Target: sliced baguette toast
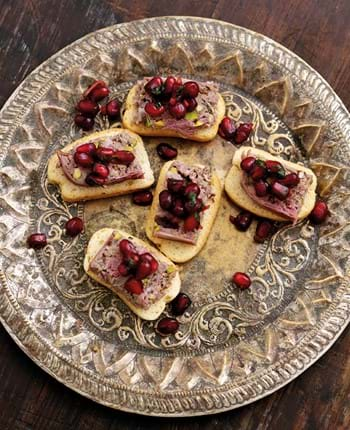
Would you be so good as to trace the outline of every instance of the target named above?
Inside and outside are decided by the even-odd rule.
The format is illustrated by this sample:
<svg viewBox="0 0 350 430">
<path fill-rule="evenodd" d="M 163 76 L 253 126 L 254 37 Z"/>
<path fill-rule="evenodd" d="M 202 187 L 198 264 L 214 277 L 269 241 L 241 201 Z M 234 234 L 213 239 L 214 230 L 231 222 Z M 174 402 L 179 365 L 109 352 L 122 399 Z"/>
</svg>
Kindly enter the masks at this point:
<svg viewBox="0 0 350 430">
<path fill-rule="evenodd" d="M 158 127 L 152 128 L 142 124 L 138 124 L 134 122 L 135 111 L 134 100 L 137 88 L 136 84 L 129 92 L 125 104 L 125 108 L 123 112 L 122 119 L 124 127 L 144 136 L 178 137 L 200 142 L 207 142 L 213 139 L 217 134 L 219 125 L 225 114 L 225 103 L 221 95 L 218 93 L 218 101 L 216 107 L 214 108 L 216 112 L 216 121 L 212 126 L 200 128 L 193 133 L 189 133 L 184 130 L 178 130 L 168 129 L 165 127 Z"/>
<path fill-rule="evenodd" d="M 168 171 L 172 164 L 172 161 L 168 161 L 162 168 L 159 177 L 152 204 L 146 223 L 146 233 L 148 237 L 160 250 L 163 253 L 173 261 L 177 263 L 183 263 L 191 259 L 200 252 L 208 237 L 215 219 L 217 212 L 219 208 L 222 191 L 222 185 L 220 180 L 214 172 L 212 175 L 212 186 L 214 189 L 215 195 L 214 200 L 206 211 L 204 211 L 201 220 L 202 229 L 200 230 L 196 245 L 160 238 L 154 236 L 155 218 L 159 203 L 159 194 L 163 189 L 163 185 Z"/>
<path fill-rule="evenodd" d="M 314 173 L 310 169 L 298 164 L 283 160 L 279 157 L 274 156 L 265 151 L 250 147 L 242 147 L 237 150 L 233 158 L 233 164 L 225 179 L 225 191 L 234 203 L 246 210 L 260 217 L 266 218 L 277 221 L 291 221 L 287 218 L 259 205 L 250 198 L 242 187 L 241 182 L 242 171 L 240 167 L 241 160 L 246 156 L 250 155 L 263 160 L 272 160 L 279 161 L 285 168 L 295 171 L 295 170 L 302 171 L 311 177 L 311 182 L 304 198 L 303 204 L 298 213 L 298 219 L 302 219 L 308 216 L 315 204 L 316 194 L 317 179 Z"/>
<path fill-rule="evenodd" d="M 173 300 L 178 294 L 180 290 L 181 282 L 178 270 L 174 264 L 166 257 L 156 249 L 143 241 L 125 232 L 109 228 L 104 228 L 94 233 L 88 244 L 84 261 L 84 269 L 88 275 L 96 281 L 110 289 L 121 298 L 132 311 L 141 318 L 145 320 L 154 320 L 158 318 L 163 311 L 167 303 Z M 106 282 L 97 275 L 89 270 L 90 263 L 95 256 L 111 235 L 113 232 L 118 234 L 122 237 L 129 238 L 134 243 L 148 249 L 150 253 L 156 257 L 160 261 L 162 261 L 174 267 L 175 274 L 172 279 L 170 284 L 166 290 L 164 296 L 160 298 L 157 302 L 153 304 L 147 309 L 143 309 L 134 305 L 129 299 L 127 295 L 122 293 Z"/>
<path fill-rule="evenodd" d="M 73 202 L 96 199 L 104 198 L 126 194 L 151 186 L 154 182 L 154 178 L 143 142 L 140 136 L 128 130 L 115 128 L 91 134 L 83 137 L 73 142 L 62 149 L 63 152 L 68 152 L 73 148 L 82 144 L 97 140 L 115 136 L 120 133 L 126 133 L 130 135 L 135 143 L 134 152 L 135 157 L 139 161 L 144 172 L 144 178 L 128 180 L 118 183 L 104 186 L 88 187 L 80 186 L 70 181 L 65 175 L 60 165 L 58 157 L 56 153 L 49 159 L 47 173 L 49 182 L 60 186 L 62 199 L 68 202 Z"/>
</svg>

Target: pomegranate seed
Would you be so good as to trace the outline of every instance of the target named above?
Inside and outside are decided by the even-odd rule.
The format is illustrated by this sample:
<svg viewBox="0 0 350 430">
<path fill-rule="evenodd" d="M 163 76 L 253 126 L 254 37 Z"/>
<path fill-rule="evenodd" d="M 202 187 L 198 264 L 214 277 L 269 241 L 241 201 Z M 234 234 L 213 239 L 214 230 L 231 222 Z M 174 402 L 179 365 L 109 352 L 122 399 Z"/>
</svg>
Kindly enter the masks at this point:
<svg viewBox="0 0 350 430">
<path fill-rule="evenodd" d="M 174 106 L 177 102 L 177 101 L 176 97 L 171 97 L 169 100 L 168 104 L 170 105 L 168 106 Z"/>
<path fill-rule="evenodd" d="M 65 225 L 66 233 L 68 235 L 72 237 L 76 236 L 82 232 L 84 228 L 84 224 L 82 219 L 78 217 L 73 217 L 67 221 Z"/>
<path fill-rule="evenodd" d="M 183 99 L 183 103 L 185 107 L 187 112 L 191 112 L 195 110 L 197 106 L 198 105 L 196 100 L 193 98 Z"/>
<path fill-rule="evenodd" d="M 119 243 L 119 249 L 123 256 L 127 258 L 133 253 L 135 253 L 135 249 L 133 243 L 126 239 L 122 239 Z"/>
<path fill-rule="evenodd" d="M 218 133 L 223 139 L 230 140 L 234 137 L 236 130 L 236 128 L 233 120 L 229 117 L 224 117 L 219 126 Z"/>
<path fill-rule="evenodd" d="M 179 293 L 172 302 L 171 305 L 171 309 L 173 314 L 177 316 L 184 314 L 184 313 L 192 303 L 189 297 L 184 293 Z"/>
<path fill-rule="evenodd" d="M 187 232 L 193 231 L 198 229 L 200 225 L 198 214 L 191 214 L 185 219 L 183 227 L 184 227 L 184 231 Z"/>
<path fill-rule="evenodd" d="M 97 157 L 100 161 L 107 162 L 111 161 L 114 154 L 114 150 L 112 148 L 102 147 L 98 147 L 96 151 L 96 159 Z"/>
<path fill-rule="evenodd" d="M 184 196 L 185 194 L 186 198 L 191 199 L 198 196 L 200 192 L 200 188 L 199 187 L 196 183 L 192 182 L 186 186 L 186 187 L 184 191 Z"/>
<path fill-rule="evenodd" d="M 288 187 L 293 187 L 298 185 L 300 181 L 300 180 L 299 176 L 295 173 L 289 173 L 291 174 L 287 174 L 283 179 L 279 179 L 278 181 L 279 183 Z"/>
<path fill-rule="evenodd" d="M 94 119 L 90 117 L 87 117 L 81 114 L 77 114 L 74 119 L 75 124 L 80 128 L 85 131 L 88 131 L 92 129 L 94 125 Z"/>
<path fill-rule="evenodd" d="M 173 92 L 173 88 L 174 84 L 176 81 L 175 77 L 171 76 L 170 76 L 166 78 L 164 88 L 164 93 L 167 94 L 167 95 L 172 93 Z"/>
<path fill-rule="evenodd" d="M 176 80 L 173 86 L 173 90 L 172 95 L 176 97 L 177 96 L 181 96 L 181 95 L 183 88 L 182 79 L 180 78 L 176 78 Z"/>
<path fill-rule="evenodd" d="M 186 201 L 184 205 L 185 211 L 189 214 L 193 214 L 193 213 L 201 211 L 203 207 L 203 203 L 202 199 L 198 198 L 195 200 Z"/>
<path fill-rule="evenodd" d="M 309 216 L 310 221 L 314 224 L 320 224 L 324 222 L 329 214 L 329 210 L 327 205 L 324 201 L 318 200 L 317 200 L 314 207 Z"/>
<path fill-rule="evenodd" d="M 165 336 L 176 333 L 179 327 L 179 323 L 176 319 L 167 317 L 165 317 L 160 320 L 157 325 L 156 329 L 159 334 L 163 336 Z"/>
<path fill-rule="evenodd" d="M 83 94 L 84 99 L 85 98 L 88 98 L 93 90 L 97 89 L 95 88 L 107 87 L 107 85 L 104 81 L 100 80 L 96 80 L 87 88 Z"/>
<path fill-rule="evenodd" d="M 120 103 L 117 99 L 113 99 L 106 104 L 104 109 L 103 114 L 108 116 L 108 118 L 112 120 L 118 118 L 120 113 Z M 102 112 L 102 107 L 101 109 L 101 114 Z"/>
<path fill-rule="evenodd" d="M 146 113 L 152 117 L 157 117 L 161 115 L 165 112 L 165 107 L 162 105 L 158 105 L 152 102 L 148 102 L 147 104 L 146 102 L 145 109 Z"/>
<path fill-rule="evenodd" d="M 29 247 L 35 249 L 39 249 L 45 247 L 47 244 L 47 239 L 45 234 L 41 233 L 33 233 L 35 234 L 31 234 L 27 239 L 28 248 Z"/>
<path fill-rule="evenodd" d="M 115 150 L 113 156 L 113 161 L 115 161 L 117 165 L 118 164 L 129 166 L 135 159 L 135 155 L 130 151 L 122 150 Z"/>
<path fill-rule="evenodd" d="M 84 167 L 90 167 L 94 164 L 94 160 L 91 155 L 88 154 L 83 152 L 75 152 L 74 155 L 74 160 L 77 165 Z"/>
<path fill-rule="evenodd" d="M 285 176 L 285 173 L 284 168 L 280 162 L 272 160 L 268 160 L 264 162 L 266 163 L 265 164 L 268 174 L 278 174 L 281 178 Z"/>
<path fill-rule="evenodd" d="M 265 241 L 271 234 L 273 230 L 273 225 L 270 221 L 266 220 L 260 220 L 257 225 L 256 232 L 255 231 L 254 241 L 261 243 Z"/>
<path fill-rule="evenodd" d="M 266 177 L 266 169 L 261 164 L 257 164 L 257 161 L 256 161 L 253 166 L 251 170 L 249 171 L 249 175 L 254 181 L 258 181 Z"/>
<path fill-rule="evenodd" d="M 140 260 L 140 259 L 139 255 L 135 252 L 130 252 L 126 259 L 126 261 L 128 266 L 130 270 L 134 271 L 138 267 Z"/>
<path fill-rule="evenodd" d="M 135 276 L 136 279 L 140 280 L 144 279 L 149 276 L 152 272 L 151 265 L 147 260 L 141 260 L 138 265 L 137 268 Z"/>
<path fill-rule="evenodd" d="M 243 290 L 249 288 L 251 284 L 251 280 L 249 276 L 246 274 L 242 272 L 236 272 L 233 276 L 232 278 L 233 282 L 239 289 Z"/>
<path fill-rule="evenodd" d="M 255 192 L 258 197 L 263 197 L 267 195 L 267 188 L 268 190 L 267 184 L 262 180 L 260 180 L 256 182 L 255 181 L 254 186 Z"/>
<path fill-rule="evenodd" d="M 109 174 L 109 170 L 107 166 L 101 163 L 96 162 L 93 166 L 93 173 L 94 173 L 101 178 L 105 179 L 107 178 Z"/>
<path fill-rule="evenodd" d="M 271 186 L 271 192 L 280 200 L 285 200 L 288 196 L 290 191 L 288 187 L 279 183 L 280 182 L 274 182 Z"/>
<path fill-rule="evenodd" d="M 91 173 L 86 177 L 85 182 L 90 186 L 96 186 L 94 185 L 102 186 L 106 183 L 106 179 L 99 176 L 95 174 Z"/>
<path fill-rule="evenodd" d="M 169 210 L 173 205 L 173 197 L 171 193 L 167 190 L 164 190 L 160 192 L 159 197 L 159 203 L 161 208 L 165 210 Z"/>
<path fill-rule="evenodd" d="M 151 95 L 160 95 L 162 91 L 162 86 L 163 82 L 161 77 L 157 76 L 149 80 L 145 87 L 144 87 L 147 93 Z"/>
<path fill-rule="evenodd" d="M 172 116 L 177 119 L 183 119 L 186 113 L 186 109 L 184 105 L 180 102 L 178 102 L 173 106 L 169 105 L 169 111 Z"/>
<path fill-rule="evenodd" d="M 199 90 L 199 86 L 196 82 L 192 81 L 187 81 L 183 86 L 183 95 L 186 97 L 196 98 L 198 96 Z"/>
<path fill-rule="evenodd" d="M 230 222 L 235 225 L 236 228 L 240 231 L 247 231 L 251 224 L 253 217 L 253 216 L 250 212 L 246 211 L 241 211 L 236 217 L 230 216 Z"/>
<path fill-rule="evenodd" d="M 141 206 L 147 206 L 151 204 L 153 199 L 153 195 L 151 191 L 138 191 L 133 194 L 132 200 L 134 204 Z"/>
<path fill-rule="evenodd" d="M 75 149 L 76 154 L 77 153 L 85 153 L 93 157 L 96 153 L 96 148 L 95 144 L 91 143 L 88 143 L 80 145 Z"/>
<path fill-rule="evenodd" d="M 236 144 L 241 144 L 248 139 L 249 136 L 252 130 L 253 126 L 251 123 L 242 123 L 244 124 L 239 125 L 237 129 L 236 133 L 234 137 L 234 140 Z"/>
<path fill-rule="evenodd" d="M 140 259 L 141 263 L 143 261 L 148 261 L 150 264 L 151 269 L 151 273 L 153 273 L 157 271 L 159 266 L 158 261 L 149 253 L 143 253 L 145 254 L 141 254 Z"/>
<path fill-rule="evenodd" d="M 120 263 L 118 267 L 118 271 L 121 276 L 128 276 L 130 274 L 128 266 L 124 263 Z"/>
<path fill-rule="evenodd" d="M 169 178 L 167 181 L 167 187 L 170 192 L 174 193 L 183 194 L 183 193 L 185 189 L 185 181 L 182 179 L 173 179 Z"/>
<path fill-rule="evenodd" d="M 143 285 L 142 281 L 131 277 L 125 282 L 124 287 L 130 294 L 139 295 L 143 292 Z"/>
<path fill-rule="evenodd" d="M 254 165 L 256 160 L 255 157 L 252 157 L 250 156 L 245 158 L 241 161 L 240 166 L 242 170 L 248 173 L 250 172 Z"/>
<path fill-rule="evenodd" d="M 109 89 L 106 87 L 98 87 L 100 88 L 96 88 L 90 93 L 89 98 L 95 102 L 97 102 L 105 98 L 109 95 Z"/>
<path fill-rule="evenodd" d="M 173 147 L 169 144 L 165 143 L 160 143 L 157 147 L 157 152 L 160 158 L 161 158 L 164 160 L 169 160 L 173 159 L 177 157 L 178 153 L 177 149 Z"/>
<path fill-rule="evenodd" d="M 155 220 L 157 224 L 165 228 L 167 228 L 178 229 L 179 227 L 180 219 L 175 216 L 171 214 L 167 214 L 163 216 L 156 216 Z"/>
<path fill-rule="evenodd" d="M 171 207 L 171 212 L 176 216 L 180 218 L 182 218 L 185 214 L 185 210 L 183 201 L 180 198 L 176 198 L 172 208 Z"/>
<path fill-rule="evenodd" d="M 79 101 L 76 107 L 76 111 L 77 110 L 84 115 L 87 116 L 95 117 L 99 111 L 99 107 L 98 104 L 89 99 L 86 99 Z"/>
</svg>

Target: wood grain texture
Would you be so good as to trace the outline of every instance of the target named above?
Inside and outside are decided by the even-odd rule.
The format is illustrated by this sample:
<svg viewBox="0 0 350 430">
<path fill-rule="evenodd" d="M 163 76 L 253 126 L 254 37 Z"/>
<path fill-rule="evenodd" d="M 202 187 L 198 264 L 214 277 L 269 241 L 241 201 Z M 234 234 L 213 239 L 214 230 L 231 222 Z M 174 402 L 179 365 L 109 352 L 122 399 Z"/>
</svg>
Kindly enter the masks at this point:
<svg viewBox="0 0 350 430">
<path fill-rule="evenodd" d="M 0 0 L 0 106 L 4 103 L 11 93 L 30 71 L 61 48 L 87 33 L 112 24 L 153 16 L 170 15 L 193 15 L 220 19 L 244 26 L 273 38 L 297 53 L 325 77 L 348 107 L 350 106 L 350 76 L 348 72 L 350 64 L 350 0 L 195 0 L 159 1 L 141 0 L 59 0 Z M 4 329 L 0 326 L 0 429 L 86 430 L 119 429 L 211 430 L 230 429 L 255 430 L 350 429 L 350 330 L 345 332 L 330 351 L 310 369 L 289 385 L 270 396 L 244 408 L 214 416 L 183 419 L 158 419 L 128 414 L 107 409 L 90 401 L 67 389 L 42 371 L 25 356 L 9 337 Z"/>
</svg>

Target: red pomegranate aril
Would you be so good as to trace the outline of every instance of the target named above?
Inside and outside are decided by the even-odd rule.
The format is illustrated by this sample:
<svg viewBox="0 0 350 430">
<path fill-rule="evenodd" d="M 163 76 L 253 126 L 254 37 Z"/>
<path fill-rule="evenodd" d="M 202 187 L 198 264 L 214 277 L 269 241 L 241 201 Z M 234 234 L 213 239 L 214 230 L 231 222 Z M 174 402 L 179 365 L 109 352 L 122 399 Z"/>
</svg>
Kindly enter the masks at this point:
<svg viewBox="0 0 350 430">
<path fill-rule="evenodd" d="M 252 157 L 250 156 L 243 159 L 240 164 L 241 169 L 246 172 L 249 173 L 252 169 L 254 165 L 256 160 L 255 157 Z"/>
<path fill-rule="evenodd" d="M 275 195 L 279 200 L 285 200 L 288 196 L 290 191 L 288 187 L 278 182 L 274 182 L 271 186 L 271 193 Z"/>
<path fill-rule="evenodd" d="M 198 96 L 199 92 L 199 86 L 196 82 L 192 81 L 187 81 L 189 82 L 184 83 L 183 88 L 183 95 L 186 97 L 196 98 Z"/>
<path fill-rule="evenodd" d="M 283 178 L 278 180 L 279 183 L 288 187 L 294 187 L 298 185 L 300 181 L 300 180 L 299 176 L 295 173 L 289 173 Z"/>
<path fill-rule="evenodd" d="M 164 86 L 164 93 L 168 95 L 168 94 L 172 94 L 173 90 L 174 83 L 176 82 L 176 78 L 172 76 L 168 76 L 165 81 Z"/>
<path fill-rule="evenodd" d="M 120 114 L 120 103 L 117 99 L 113 99 L 107 103 L 105 110 L 105 114 L 107 115 L 109 119 L 113 120 L 118 118 Z M 101 111 L 102 113 L 102 108 Z"/>
<path fill-rule="evenodd" d="M 267 195 L 268 187 L 266 183 L 262 180 L 260 180 L 256 182 L 255 181 L 254 186 L 255 192 L 258 197 L 263 197 Z"/>
<path fill-rule="evenodd" d="M 143 285 L 142 281 L 137 279 L 133 277 L 131 277 L 125 282 L 124 287 L 130 294 L 139 295 L 143 292 Z"/>
<path fill-rule="evenodd" d="M 327 205 L 324 201 L 318 200 L 317 200 L 314 207 L 309 216 L 310 221 L 314 224 L 320 224 L 324 222 L 329 215 L 329 210 Z"/>
<path fill-rule="evenodd" d="M 88 131 L 92 129 L 94 125 L 94 119 L 90 117 L 85 116 L 81 114 L 77 114 L 74 119 L 75 124 L 80 128 L 85 131 Z"/>
<path fill-rule="evenodd" d="M 158 261 L 149 253 L 143 253 L 145 254 L 141 254 L 140 259 L 141 263 L 143 261 L 147 261 L 150 263 L 151 269 L 151 273 L 153 273 L 157 271 L 159 266 Z"/>
<path fill-rule="evenodd" d="M 88 98 L 90 96 L 91 92 L 95 90 L 96 88 L 107 87 L 107 85 L 104 81 L 100 80 L 96 80 L 84 91 L 83 96 L 84 98 Z"/>
<path fill-rule="evenodd" d="M 250 226 L 253 219 L 253 215 L 250 212 L 246 211 L 241 211 L 236 217 L 230 216 L 230 222 L 240 231 L 247 231 Z"/>
<path fill-rule="evenodd" d="M 195 195 L 195 197 L 199 195 L 200 191 L 200 189 L 198 185 L 196 183 L 192 182 L 185 187 L 184 194 L 186 197 L 187 198 L 192 199 Z"/>
<path fill-rule="evenodd" d="M 101 163 L 97 162 L 93 165 L 93 173 L 104 179 L 106 179 L 107 178 L 109 174 L 109 170 L 107 166 Z"/>
<path fill-rule="evenodd" d="M 150 102 L 146 103 L 144 110 L 145 108 L 146 113 L 152 117 L 158 117 L 164 113 L 165 112 L 165 108 L 163 105 L 159 105 L 152 102 Z"/>
<path fill-rule="evenodd" d="M 95 88 L 90 94 L 89 98 L 95 102 L 101 101 L 102 99 L 106 98 L 109 94 L 109 89 L 106 87 L 101 87 L 99 88 Z"/>
<path fill-rule="evenodd" d="M 185 211 L 189 214 L 193 214 L 193 213 L 201 211 L 203 207 L 203 204 L 202 199 L 198 198 L 195 200 L 186 201 L 184 205 Z"/>
<path fill-rule="evenodd" d="M 236 144 L 241 144 L 248 139 L 249 136 L 252 130 L 253 126 L 251 123 L 243 123 L 238 126 L 236 133 L 234 137 L 234 140 Z"/>
<path fill-rule="evenodd" d="M 85 144 L 79 145 L 75 150 L 76 153 L 85 153 L 93 157 L 95 156 L 96 152 L 96 148 L 95 144 L 91 143 L 87 143 Z"/>
<path fill-rule="evenodd" d="M 100 160 L 100 161 L 107 162 L 111 161 L 114 154 L 114 150 L 112 148 L 102 147 L 98 147 L 95 154 L 96 158 Z"/>
<path fill-rule="evenodd" d="M 185 210 L 184 203 L 181 198 L 176 198 L 172 208 L 171 207 L 171 212 L 176 216 L 180 218 L 184 217 L 186 211 Z"/>
<path fill-rule="evenodd" d="M 249 288 L 251 284 L 251 280 L 249 276 L 246 274 L 242 272 L 235 272 L 232 278 L 233 282 L 239 289 L 243 290 Z"/>
<path fill-rule="evenodd" d="M 92 156 L 87 153 L 83 152 L 75 152 L 74 155 L 74 160 L 77 165 L 83 167 L 90 167 L 94 164 L 94 160 Z"/>
<path fill-rule="evenodd" d="M 219 126 L 218 133 L 223 139 L 230 140 L 234 137 L 236 130 L 236 128 L 233 120 L 229 117 L 224 117 Z"/>
<path fill-rule="evenodd" d="M 159 197 L 159 203 L 161 208 L 165 210 L 169 210 L 173 206 L 173 202 L 174 200 L 172 195 L 168 190 L 164 190 L 160 192 Z"/>
<path fill-rule="evenodd" d="M 255 162 L 254 166 L 252 168 L 249 172 L 249 176 L 255 181 L 258 181 L 266 177 L 266 169 L 262 166 L 258 164 Z"/>
<path fill-rule="evenodd" d="M 85 181 L 89 186 L 93 186 L 97 185 L 98 186 L 102 186 L 106 183 L 106 179 L 101 177 L 100 176 L 93 173 L 89 173 L 85 180 Z"/>
<path fill-rule="evenodd" d="M 170 105 L 168 106 L 174 106 L 177 102 L 177 98 L 175 97 L 171 97 L 169 100 L 168 104 Z"/>
<path fill-rule="evenodd" d="M 198 214 L 195 213 L 190 215 L 185 219 L 183 227 L 185 232 L 190 232 L 198 229 L 200 225 L 199 218 Z"/>
<path fill-rule="evenodd" d="M 182 179 L 173 179 L 169 178 L 167 181 L 167 187 L 170 192 L 178 194 L 183 194 L 183 193 L 185 189 L 185 181 Z"/>
<path fill-rule="evenodd" d="M 273 225 L 270 221 L 266 220 L 260 220 L 257 225 L 255 234 L 254 239 L 255 242 L 261 243 L 268 239 L 272 233 L 273 229 Z"/>
<path fill-rule="evenodd" d="M 172 228 L 177 229 L 179 228 L 180 220 L 179 218 L 169 213 L 165 214 L 167 215 L 161 216 L 156 216 L 155 220 L 158 225 L 167 228 Z"/>
<path fill-rule="evenodd" d="M 160 143 L 157 147 L 157 152 L 160 158 L 161 158 L 164 160 L 169 160 L 173 159 L 177 157 L 178 153 L 177 149 L 175 148 L 169 144 L 165 143 Z"/>
<path fill-rule="evenodd" d="M 159 321 L 156 328 L 157 331 L 160 335 L 165 336 L 176 333 L 179 327 L 179 323 L 176 319 L 167 317 L 160 319 Z"/>
<path fill-rule="evenodd" d="M 191 112 L 195 110 L 197 107 L 197 101 L 193 98 L 187 98 L 189 99 L 185 99 L 183 102 L 185 105 L 187 112 Z"/>
<path fill-rule="evenodd" d="M 124 257 L 128 258 L 131 254 L 135 253 L 135 249 L 133 243 L 126 239 L 122 239 L 119 243 L 119 249 L 121 253 L 122 253 Z"/>
<path fill-rule="evenodd" d="M 184 314 L 184 313 L 192 303 L 189 297 L 184 293 L 179 293 L 171 303 L 171 310 L 173 315 L 179 316 Z"/>
<path fill-rule="evenodd" d="M 266 160 L 265 163 L 266 168 L 268 173 L 271 174 L 275 174 L 279 172 L 280 170 L 284 170 L 284 169 L 281 163 L 277 161 L 273 160 Z"/>
<path fill-rule="evenodd" d="M 144 88 L 145 88 L 146 92 L 151 95 L 158 95 L 161 93 L 162 87 L 163 82 L 161 77 L 157 76 L 155 77 L 154 77 L 148 81 Z"/>
<path fill-rule="evenodd" d="M 138 265 L 136 271 L 135 278 L 139 280 L 145 279 L 147 277 L 152 273 L 151 264 L 146 260 L 141 260 Z"/>
<path fill-rule="evenodd" d="M 73 217 L 67 221 L 65 225 L 66 233 L 68 235 L 72 237 L 76 236 L 82 232 L 84 228 L 84 223 L 82 219 L 78 217 Z"/>
<path fill-rule="evenodd" d="M 135 160 L 135 156 L 131 151 L 121 150 L 115 150 L 113 156 L 113 161 L 117 162 L 116 163 L 116 164 L 120 164 L 128 166 L 129 165 Z"/>
<path fill-rule="evenodd" d="M 29 248 L 38 249 L 40 249 L 46 246 L 47 244 L 47 239 L 45 234 L 41 233 L 35 233 L 28 236 L 27 240 L 27 244 Z"/>
<path fill-rule="evenodd" d="M 169 105 L 169 112 L 173 117 L 177 119 L 183 119 L 186 113 L 186 109 L 182 102 L 178 102 L 173 106 Z"/>
<path fill-rule="evenodd" d="M 132 197 L 132 200 L 134 204 L 141 206 L 150 206 L 153 200 L 153 195 L 151 191 L 147 190 L 148 191 L 139 191 L 134 193 Z"/>
<path fill-rule="evenodd" d="M 118 267 L 118 271 L 121 276 L 128 276 L 130 273 L 128 266 L 123 262 L 121 263 L 120 263 Z"/>
<path fill-rule="evenodd" d="M 86 116 L 88 116 L 95 117 L 99 111 L 99 107 L 98 104 L 89 99 L 86 99 L 79 101 L 76 107 L 76 111 L 77 110 Z"/>
</svg>

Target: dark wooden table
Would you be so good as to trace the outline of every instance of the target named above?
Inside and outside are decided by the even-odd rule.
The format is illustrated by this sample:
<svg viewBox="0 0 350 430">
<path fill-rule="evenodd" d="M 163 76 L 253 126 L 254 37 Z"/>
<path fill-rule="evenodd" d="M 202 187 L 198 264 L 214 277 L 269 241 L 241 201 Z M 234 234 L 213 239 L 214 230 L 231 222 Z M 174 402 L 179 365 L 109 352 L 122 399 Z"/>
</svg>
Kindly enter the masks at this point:
<svg viewBox="0 0 350 430">
<path fill-rule="evenodd" d="M 195 15 L 225 20 L 265 34 L 286 46 L 302 57 L 325 77 L 346 104 L 350 108 L 350 0 L 188 0 L 119 0 L 0 0 L 0 106 L 9 96 L 30 71 L 61 48 L 87 33 L 112 24 L 148 17 L 166 15 Z M 4 329 L 0 326 L 0 430 L 11 429 L 75 430 L 124 429 L 202 429 L 248 429 L 255 430 L 350 429 L 350 330 L 346 330 L 331 350 L 308 371 L 286 387 L 266 398 L 244 408 L 214 416 L 184 419 L 159 419 L 128 414 L 111 410 L 90 401 L 69 390 L 42 371 L 27 358 L 14 343 Z"/>
</svg>

